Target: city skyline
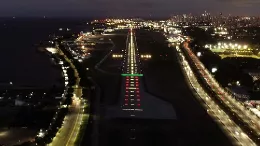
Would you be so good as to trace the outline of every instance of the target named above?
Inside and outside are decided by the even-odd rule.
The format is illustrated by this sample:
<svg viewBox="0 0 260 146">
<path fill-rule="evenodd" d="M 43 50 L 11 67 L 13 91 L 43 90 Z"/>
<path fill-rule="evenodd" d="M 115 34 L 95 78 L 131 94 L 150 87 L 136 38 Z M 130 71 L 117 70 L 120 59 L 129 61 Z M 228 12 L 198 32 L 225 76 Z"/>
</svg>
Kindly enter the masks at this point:
<svg viewBox="0 0 260 146">
<path fill-rule="evenodd" d="M 260 1 L 255 0 L 247 0 L 249 1 L 241 0 L 198 0 L 194 1 L 190 0 L 174 0 L 176 1 L 168 0 L 157 1 L 155 0 L 146 0 L 142 1 L 134 0 L 130 1 L 114 0 L 93 0 L 89 1 L 77 0 L 59 0 L 53 1 L 49 0 L 41 1 L 26 0 L 22 2 L 17 2 L 14 0 L 8 0 L 10 1 L 1 2 L 0 8 L 1 16 L 39 16 L 60 17 L 58 16 L 67 17 L 91 17 L 89 16 L 98 17 L 111 17 L 115 16 L 122 17 L 143 16 L 162 17 L 167 17 L 173 14 L 190 13 L 194 14 L 198 14 L 207 11 L 216 14 L 222 12 L 223 14 L 242 15 L 252 15 L 257 16 L 259 12 Z"/>
</svg>

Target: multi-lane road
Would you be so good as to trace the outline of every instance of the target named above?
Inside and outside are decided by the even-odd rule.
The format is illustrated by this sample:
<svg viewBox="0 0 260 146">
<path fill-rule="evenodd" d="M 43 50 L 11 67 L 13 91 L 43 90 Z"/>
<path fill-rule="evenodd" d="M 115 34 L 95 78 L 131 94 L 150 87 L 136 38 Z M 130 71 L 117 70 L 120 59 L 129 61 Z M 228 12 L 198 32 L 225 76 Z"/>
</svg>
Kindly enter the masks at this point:
<svg viewBox="0 0 260 146">
<path fill-rule="evenodd" d="M 232 112 L 233 115 L 236 116 L 239 122 L 243 122 L 244 124 L 242 127 L 247 130 L 245 132 L 250 135 L 253 139 L 254 141 L 258 141 L 259 143 L 260 133 L 260 127 L 259 118 L 250 111 L 239 101 L 238 101 L 234 98 L 221 87 L 199 60 L 190 49 L 188 46 L 188 43 L 184 43 L 184 47 L 183 47 L 190 57 L 196 68 L 199 72 L 199 75 L 204 79 L 204 83 L 206 83 L 208 87 L 212 90 L 218 99 L 226 108 L 228 111 Z"/>
<path fill-rule="evenodd" d="M 226 114 L 204 90 L 199 83 L 185 58 L 178 46 L 177 46 L 179 61 L 181 65 L 187 81 L 189 82 L 191 88 L 198 99 L 204 107 L 205 108 L 206 108 L 208 113 L 218 124 L 230 139 L 234 145 L 240 145 L 244 146 L 244 145 L 248 146 L 252 146 L 256 145 L 243 131 L 230 117 Z"/>
<path fill-rule="evenodd" d="M 70 65 L 71 68 L 73 68 L 75 75 L 76 79 L 76 83 L 74 87 L 73 95 L 72 99 L 72 103 L 69 108 L 69 112 L 65 117 L 61 128 L 59 128 L 59 129 L 49 146 L 72 146 L 74 145 L 79 133 L 81 126 L 82 121 L 84 116 L 84 110 L 83 112 L 84 107 L 84 103 L 81 100 L 82 93 L 82 89 L 79 84 L 80 80 L 75 66 L 74 65 L 61 50 L 59 52 L 65 59 Z"/>
<path fill-rule="evenodd" d="M 62 145 L 67 146 L 73 146 L 78 135 L 78 133 L 80 129 L 81 122 L 83 117 L 83 113 L 80 100 L 76 97 L 73 97 L 73 101 L 71 106 L 69 109 L 69 113 L 65 118 L 62 126 L 57 133 L 53 140 L 49 145 L 50 146 L 58 146 Z"/>
</svg>

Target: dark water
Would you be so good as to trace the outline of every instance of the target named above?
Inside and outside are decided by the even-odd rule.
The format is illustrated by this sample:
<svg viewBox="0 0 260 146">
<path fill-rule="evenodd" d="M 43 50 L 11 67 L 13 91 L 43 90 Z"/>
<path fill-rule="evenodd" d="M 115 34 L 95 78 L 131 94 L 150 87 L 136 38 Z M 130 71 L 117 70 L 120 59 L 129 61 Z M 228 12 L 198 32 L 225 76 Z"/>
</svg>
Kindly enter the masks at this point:
<svg viewBox="0 0 260 146">
<path fill-rule="evenodd" d="M 38 52 L 36 44 L 37 44 L 41 41 L 47 40 L 49 35 L 56 33 L 56 34 L 61 33 L 58 28 L 70 28 L 74 32 L 79 32 L 82 30 L 86 30 L 87 28 L 86 24 L 87 20 L 65 19 L 58 19 L 28 18 L 12 19 L 0 18 L 0 84 L 7 83 L 12 81 L 14 85 L 21 85 L 41 87 L 47 87 L 52 86 L 57 83 L 59 78 L 61 77 L 60 70 L 52 65 L 48 55 Z"/>
</svg>

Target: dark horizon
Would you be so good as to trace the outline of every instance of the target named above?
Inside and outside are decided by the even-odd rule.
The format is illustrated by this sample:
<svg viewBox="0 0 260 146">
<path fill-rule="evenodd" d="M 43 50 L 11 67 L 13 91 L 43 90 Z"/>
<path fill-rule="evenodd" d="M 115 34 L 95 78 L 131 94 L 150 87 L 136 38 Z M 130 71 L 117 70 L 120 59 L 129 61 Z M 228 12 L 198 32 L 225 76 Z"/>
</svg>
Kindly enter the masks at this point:
<svg viewBox="0 0 260 146">
<path fill-rule="evenodd" d="M 18 17 L 22 16 L 26 17 L 31 16 L 63 17 L 116 17 L 131 17 L 135 16 L 144 17 L 148 17 L 152 14 L 152 17 L 164 17 L 169 16 L 173 14 L 180 14 L 185 13 L 200 14 L 206 11 L 210 12 L 213 14 L 217 14 L 221 12 L 224 14 L 240 15 L 245 16 L 254 16 L 259 15 L 260 2 L 256 0 L 250 0 L 246 1 L 242 0 L 199 0 L 195 1 L 191 0 L 174 0 L 176 1 L 168 0 L 164 0 L 160 1 L 152 0 L 139 1 L 135 0 L 129 1 L 115 0 L 107 1 L 109 0 L 87 1 L 77 0 L 51 1 L 49 0 L 37 2 L 30 0 L 26 0 L 21 2 L 17 2 L 13 0 L 8 0 L 10 1 L 1 2 L 0 9 L 0 17 L 3 16 L 11 17 L 13 16 Z"/>
</svg>

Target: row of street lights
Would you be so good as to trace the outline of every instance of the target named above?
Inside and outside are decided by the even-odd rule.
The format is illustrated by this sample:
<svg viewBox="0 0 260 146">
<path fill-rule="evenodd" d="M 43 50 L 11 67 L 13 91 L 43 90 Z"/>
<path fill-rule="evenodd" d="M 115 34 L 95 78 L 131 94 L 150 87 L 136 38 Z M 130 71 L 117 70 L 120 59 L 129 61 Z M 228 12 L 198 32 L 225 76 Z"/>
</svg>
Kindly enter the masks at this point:
<svg viewBox="0 0 260 146">
<path fill-rule="evenodd" d="M 205 48 L 214 49 L 249 49 L 248 45 L 243 45 L 235 43 L 236 44 L 230 43 L 226 43 L 220 42 L 216 45 L 208 44 L 205 45 Z"/>
</svg>

